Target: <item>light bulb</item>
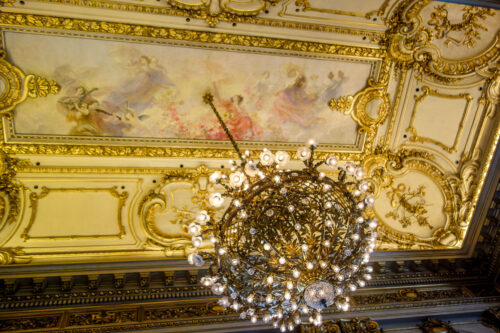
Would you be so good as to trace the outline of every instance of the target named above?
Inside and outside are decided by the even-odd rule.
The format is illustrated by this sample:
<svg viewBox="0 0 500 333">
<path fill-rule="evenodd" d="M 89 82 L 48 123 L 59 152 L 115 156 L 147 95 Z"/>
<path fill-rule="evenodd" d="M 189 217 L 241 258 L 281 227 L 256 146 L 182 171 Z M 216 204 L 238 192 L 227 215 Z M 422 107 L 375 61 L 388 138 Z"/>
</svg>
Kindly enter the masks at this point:
<svg viewBox="0 0 500 333">
<path fill-rule="evenodd" d="M 271 245 L 269 243 L 265 243 L 267 244 L 264 244 L 264 250 L 269 251 L 271 249 Z"/>
<path fill-rule="evenodd" d="M 312 262 L 308 262 L 307 261 L 306 266 L 308 270 L 312 270 L 314 268 L 314 264 Z"/>
<path fill-rule="evenodd" d="M 300 276 L 300 272 L 298 270 L 294 269 L 293 272 L 293 276 L 294 278 L 298 278 Z"/>
<path fill-rule="evenodd" d="M 273 277 L 274 276 L 268 276 L 266 280 L 268 284 L 272 284 L 274 280 Z"/>
<path fill-rule="evenodd" d="M 303 244 L 302 243 L 301 248 L 303 252 L 307 252 L 308 248 L 309 247 L 305 244 Z"/>
<path fill-rule="evenodd" d="M 337 158 L 335 156 L 331 155 L 326 159 L 326 163 L 329 167 L 334 168 L 337 166 L 338 162 Z"/>
<path fill-rule="evenodd" d="M 233 258 L 231 262 L 233 266 L 236 266 L 240 264 L 240 260 L 237 258 Z"/>
<path fill-rule="evenodd" d="M 331 227 L 333 224 L 334 223 L 330 220 L 328 220 L 327 219 L 326 224 L 327 227 Z"/>
<path fill-rule="evenodd" d="M 292 311 L 296 311 L 298 308 L 298 306 L 296 302 L 294 301 L 291 302 L 291 307 Z"/>
<path fill-rule="evenodd" d="M 291 281 L 287 281 L 286 284 L 287 288 L 289 289 L 293 289 L 293 282 Z"/>
<path fill-rule="evenodd" d="M 330 241 L 326 240 L 323 242 L 323 245 L 326 247 L 330 247 L 331 244 Z"/>
<path fill-rule="evenodd" d="M 192 237 L 192 242 L 194 247 L 199 248 L 202 244 L 202 238 L 200 237 Z"/>
<path fill-rule="evenodd" d="M 279 260 L 279 264 L 284 265 L 286 263 L 286 259 L 284 257 L 280 257 Z"/>
<path fill-rule="evenodd" d="M 257 321 L 257 317 L 256 316 L 252 316 L 251 318 L 251 322 L 255 324 Z"/>
<path fill-rule="evenodd" d="M 320 262 L 320 267 L 324 269 L 325 268 L 327 267 L 327 262 L 323 261 Z"/>
<path fill-rule="evenodd" d="M 366 283 L 362 280 L 361 279 L 358 283 L 359 286 L 361 287 L 365 287 Z"/>
<path fill-rule="evenodd" d="M 224 255 L 226 252 L 227 251 L 223 248 L 219 248 L 219 249 L 218 251 L 219 255 Z"/>
<path fill-rule="evenodd" d="M 266 297 L 266 302 L 269 304 L 273 302 L 273 298 L 271 294 L 268 294 Z"/>
<path fill-rule="evenodd" d="M 373 272 L 373 267 L 371 266 L 367 266 L 366 269 L 366 271 L 370 273 Z"/>
<path fill-rule="evenodd" d="M 357 167 L 359 168 L 356 168 L 355 172 L 355 176 L 359 179 L 363 178 L 364 176 L 364 171 L 362 167 Z"/>
<path fill-rule="evenodd" d="M 247 303 L 251 304 L 251 302 L 252 304 L 254 300 L 254 296 L 253 295 L 249 295 L 247 298 Z"/>
<path fill-rule="evenodd" d="M 286 300 L 290 300 L 291 298 L 291 293 L 289 291 L 285 291 L 284 296 L 284 297 Z"/>
<path fill-rule="evenodd" d="M 349 287 L 351 291 L 355 291 L 357 288 L 354 284 L 350 284 Z"/>
<path fill-rule="evenodd" d="M 337 273 L 340 272 L 340 268 L 337 266 L 335 265 L 332 267 L 334 271 L 335 272 Z"/>
</svg>

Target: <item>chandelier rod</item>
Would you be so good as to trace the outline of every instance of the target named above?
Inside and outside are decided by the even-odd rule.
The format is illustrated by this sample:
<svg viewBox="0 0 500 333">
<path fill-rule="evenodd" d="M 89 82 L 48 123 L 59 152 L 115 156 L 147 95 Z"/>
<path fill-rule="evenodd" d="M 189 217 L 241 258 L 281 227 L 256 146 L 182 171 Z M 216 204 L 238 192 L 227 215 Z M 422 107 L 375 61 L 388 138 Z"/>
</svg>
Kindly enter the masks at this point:
<svg viewBox="0 0 500 333">
<path fill-rule="evenodd" d="M 209 92 L 207 92 L 203 97 L 203 101 L 211 107 L 225 133 L 230 140 L 232 145 L 237 153 L 244 166 L 245 162 L 245 159 L 240 150 L 237 144 L 226 125 L 222 118 L 218 112 L 213 102 L 214 98 L 214 96 Z"/>
</svg>

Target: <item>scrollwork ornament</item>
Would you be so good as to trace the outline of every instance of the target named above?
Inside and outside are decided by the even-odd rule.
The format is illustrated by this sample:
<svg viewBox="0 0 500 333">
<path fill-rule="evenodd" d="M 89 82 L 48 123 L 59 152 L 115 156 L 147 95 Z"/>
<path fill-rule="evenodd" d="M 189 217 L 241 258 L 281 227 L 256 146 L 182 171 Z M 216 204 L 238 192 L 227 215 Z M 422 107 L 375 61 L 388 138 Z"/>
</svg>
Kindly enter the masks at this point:
<svg viewBox="0 0 500 333">
<path fill-rule="evenodd" d="M 19 104 L 21 103 L 28 97 L 34 98 L 39 97 L 44 97 L 50 94 L 58 94 L 60 87 L 55 81 L 46 79 L 42 77 L 30 74 L 30 75 L 24 74 L 22 70 L 9 63 L 6 59 L 6 54 L 5 50 L 0 50 L 0 115 L 11 115 L 12 110 Z"/>
<path fill-rule="evenodd" d="M 187 226 L 192 220 L 196 212 L 200 210 L 207 210 L 212 216 L 216 216 L 214 209 L 208 203 L 209 191 L 213 185 L 206 183 L 211 172 L 206 166 L 202 165 L 195 169 L 174 169 L 167 171 L 162 181 L 153 189 L 148 192 L 142 199 L 139 204 L 138 213 L 148 237 L 148 246 L 152 247 L 159 246 L 165 249 L 165 254 L 167 257 L 179 255 L 185 255 L 192 251 L 192 245 L 191 238 L 187 233 Z M 181 209 L 172 206 L 170 201 L 174 198 L 164 191 L 165 186 L 174 182 L 179 182 L 191 184 L 192 193 L 191 202 L 196 208 L 194 210 L 186 207 Z M 175 220 L 170 222 L 174 224 L 180 224 L 185 233 L 179 234 L 167 234 L 158 228 L 157 221 L 157 214 L 171 209 L 176 215 Z"/>
<path fill-rule="evenodd" d="M 20 248 L 0 248 L 0 265 L 23 264 L 29 263 L 31 261 L 31 257 L 26 255 L 25 255 L 24 251 Z"/>
<path fill-rule="evenodd" d="M 398 248 L 417 249 L 454 248 L 460 245 L 465 235 L 459 218 L 462 199 L 452 177 L 443 171 L 433 162 L 434 156 L 427 152 L 414 149 L 401 149 L 394 152 L 380 145 L 375 148 L 374 153 L 364 159 L 363 166 L 371 180 L 371 187 L 375 197 L 380 197 L 383 190 L 392 202 L 395 211 L 391 217 L 404 226 L 414 222 L 422 226 L 429 226 L 426 205 L 424 188 L 411 190 L 406 184 L 403 188 L 400 183 L 396 184 L 396 179 L 410 172 L 417 172 L 427 175 L 440 190 L 444 198 L 443 211 L 447 221 L 444 226 L 432 229 L 432 236 L 428 238 L 421 238 L 411 233 L 401 232 L 393 228 L 384 220 L 385 216 L 378 216 L 374 210 L 374 214 L 379 218 L 378 232 L 382 247 L 386 244 L 397 244 Z"/>
<path fill-rule="evenodd" d="M 208 0 L 199 2 L 195 2 L 176 0 L 167 0 L 167 3 L 171 6 L 178 9 L 185 10 L 187 15 L 188 13 L 193 12 L 204 18 L 207 23 L 212 27 L 218 24 L 220 20 L 229 21 L 236 21 L 238 17 L 243 16 L 243 17 L 256 16 L 267 9 L 271 5 L 275 5 L 282 0 L 254 0 L 242 2 L 243 1 L 225 0 Z"/>
<path fill-rule="evenodd" d="M 444 38 L 449 29 L 461 29 L 472 34 L 469 39 L 477 37 L 477 25 L 473 32 L 467 24 L 468 17 L 472 15 L 466 12 L 465 25 L 460 24 L 456 26 L 450 23 L 448 28 L 444 27 L 437 30 L 424 26 L 420 13 L 422 9 L 432 3 L 430 0 L 403 0 L 398 5 L 387 22 L 389 26 L 385 39 L 382 43 L 387 46 L 389 56 L 396 64 L 396 68 L 403 69 L 414 69 L 417 73 L 417 78 L 422 80 L 424 75 L 437 81 L 449 84 L 455 82 L 472 73 L 477 69 L 483 67 L 498 58 L 500 52 L 498 35 L 496 36 L 490 45 L 474 57 L 452 60 L 442 56 L 439 48 L 431 42 L 436 38 Z M 436 17 L 428 24 L 441 26 L 443 22 L 438 22 Z M 465 46 L 473 42 L 465 42 Z M 477 20 L 482 17 L 475 15 Z"/>
<path fill-rule="evenodd" d="M 7 225 L 11 224 L 16 221 L 20 210 L 20 195 L 23 188 L 22 184 L 15 180 L 16 173 L 20 167 L 30 165 L 29 161 L 10 157 L 2 151 L 0 149 L 0 194 L 1 212 L 3 212 L 0 221 L 0 231 Z"/>
</svg>

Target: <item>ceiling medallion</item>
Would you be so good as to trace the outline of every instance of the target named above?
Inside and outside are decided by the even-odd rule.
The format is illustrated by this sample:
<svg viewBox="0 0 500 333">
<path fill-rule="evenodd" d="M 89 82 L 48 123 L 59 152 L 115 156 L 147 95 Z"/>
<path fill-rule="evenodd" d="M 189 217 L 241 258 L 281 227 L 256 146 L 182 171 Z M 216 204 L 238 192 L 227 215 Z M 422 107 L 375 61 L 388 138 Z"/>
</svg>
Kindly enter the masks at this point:
<svg viewBox="0 0 500 333">
<path fill-rule="evenodd" d="M 223 295 L 219 303 L 240 313 L 240 317 L 255 323 L 260 320 L 266 323 L 271 322 L 282 331 L 291 330 L 305 320 L 317 326 L 323 325 L 321 311 L 331 306 L 343 311 L 348 311 L 350 301 L 348 293 L 366 285 L 365 281 L 370 279 L 371 267 L 367 265 L 375 246 L 377 221 L 369 218 L 364 210 L 374 204 L 374 198 L 367 191 L 369 187 L 362 168 L 347 162 L 344 167 L 339 167 L 336 157 L 332 156 L 323 161 L 314 161 L 314 152 L 317 146 L 314 140 L 309 140 L 306 146 L 298 149 L 297 156 L 306 166 L 301 170 L 288 170 L 284 167 L 290 160 L 289 153 L 281 151 L 274 153 L 266 149 L 261 152 L 259 161 L 250 161 L 248 152 L 242 154 L 214 106 L 212 94 L 206 94 L 203 99 L 214 111 L 240 158 L 239 162 L 232 161 L 231 174 L 227 176 L 218 171 L 210 175 L 210 181 L 221 185 L 225 189 L 224 193 L 212 193 L 209 198 L 210 204 L 217 208 L 226 204 L 227 208 L 220 220 L 215 220 L 205 211 L 201 211 L 188 228 L 194 247 L 199 248 L 209 241 L 215 245 L 215 252 L 193 252 L 188 259 L 190 263 L 197 266 L 210 265 L 209 275 L 202 278 L 202 285 L 210 286 L 214 294 Z M 337 180 L 328 177 L 317 168 L 324 165 L 338 171 Z"/>
</svg>

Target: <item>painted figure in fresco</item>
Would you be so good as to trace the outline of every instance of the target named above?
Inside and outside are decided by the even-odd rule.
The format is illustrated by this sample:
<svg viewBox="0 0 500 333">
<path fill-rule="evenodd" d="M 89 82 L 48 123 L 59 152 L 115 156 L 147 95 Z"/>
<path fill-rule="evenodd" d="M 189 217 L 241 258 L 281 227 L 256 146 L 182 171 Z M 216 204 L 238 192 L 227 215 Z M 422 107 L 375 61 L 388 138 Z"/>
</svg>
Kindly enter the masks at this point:
<svg viewBox="0 0 500 333">
<path fill-rule="evenodd" d="M 337 80 L 334 75 L 332 71 L 328 74 L 328 78 L 330 81 L 327 87 L 323 91 L 321 95 L 320 100 L 321 105 L 327 106 L 330 99 L 340 97 L 342 93 L 342 84 L 348 79 L 340 69 L 337 74 L 338 78 Z"/>
<path fill-rule="evenodd" d="M 307 84 L 306 76 L 299 72 L 293 84 L 287 87 L 283 90 L 277 93 L 272 110 L 273 113 L 279 117 L 282 122 L 293 122 L 303 127 L 311 127 L 317 124 L 322 119 L 314 116 L 314 110 L 315 104 L 318 98 L 317 94 L 308 92 L 306 88 Z"/>
<path fill-rule="evenodd" d="M 214 82 L 214 90 L 215 100 L 219 107 L 228 128 L 236 140 L 253 140 L 261 138 L 263 133 L 262 128 L 252 120 L 242 105 L 243 101 L 243 96 L 239 95 L 235 95 L 229 99 L 223 99 L 220 95 L 216 85 Z M 226 139 L 224 132 L 220 132 L 212 139 Z"/>
<path fill-rule="evenodd" d="M 168 77 L 166 69 L 160 65 L 155 57 L 148 57 L 143 55 L 138 58 L 138 61 L 134 62 L 133 67 L 135 74 L 131 79 L 126 81 L 114 91 L 110 93 L 104 102 L 108 109 L 114 111 L 121 108 L 123 110 L 125 106 L 134 110 L 139 114 L 149 108 L 155 103 L 157 93 L 167 88 L 175 85 Z"/>
<path fill-rule="evenodd" d="M 100 102 L 91 95 L 98 89 L 96 88 L 89 90 L 83 87 L 77 87 L 75 90 L 75 95 L 63 97 L 58 100 L 58 108 L 64 112 L 68 121 L 77 123 L 72 127 L 69 134 L 72 135 L 79 135 L 98 136 L 104 134 L 99 125 L 98 124 L 98 119 L 101 115 L 105 115 L 109 117 L 117 117 L 101 107 Z"/>
</svg>

